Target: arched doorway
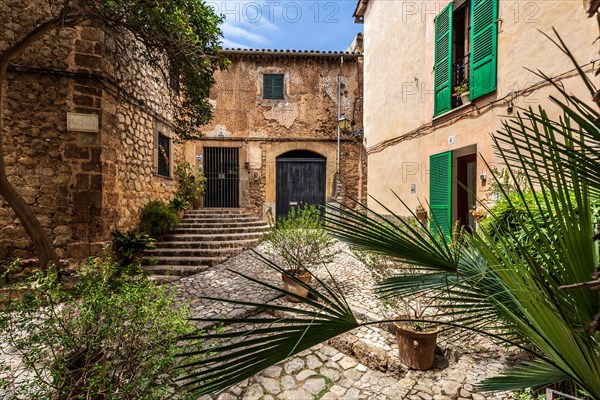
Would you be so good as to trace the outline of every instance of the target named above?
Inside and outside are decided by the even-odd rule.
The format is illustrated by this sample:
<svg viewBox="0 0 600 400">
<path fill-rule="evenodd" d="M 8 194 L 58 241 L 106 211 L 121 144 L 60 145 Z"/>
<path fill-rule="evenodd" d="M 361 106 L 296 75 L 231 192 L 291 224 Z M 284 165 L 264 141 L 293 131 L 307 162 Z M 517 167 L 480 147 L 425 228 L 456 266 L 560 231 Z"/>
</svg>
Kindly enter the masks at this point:
<svg viewBox="0 0 600 400">
<path fill-rule="evenodd" d="M 326 189 L 326 159 L 320 155 L 307 150 L 295 150 L 283 154 L 276 158 L 276 218 L 285 217 L 292 207 L 302 204 L 324 204 L 326 199 L 325 193 Z"/>
</svg>

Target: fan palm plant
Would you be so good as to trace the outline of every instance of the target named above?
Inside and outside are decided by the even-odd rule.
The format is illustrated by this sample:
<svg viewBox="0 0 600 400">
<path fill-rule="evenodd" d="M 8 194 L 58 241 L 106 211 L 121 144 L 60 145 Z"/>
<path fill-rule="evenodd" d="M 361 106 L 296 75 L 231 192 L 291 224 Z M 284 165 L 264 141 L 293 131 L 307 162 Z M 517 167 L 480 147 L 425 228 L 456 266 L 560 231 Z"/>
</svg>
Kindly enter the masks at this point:
<svg viewBox="0 0 600 400">
<path fill-rule="evenodd" d="M 388 218 L 358 204 L 354 209 L 343 207 L 330 209 L 326 217 L 332 234 L 355 247 L 391 257 L 406 264 L 409 273 L 392 276 L 379 284 L 376 289 L 382 296 L 428 295 L 436 297 L 449 307 L 441 310 L 448 319 L 444 324 L 487 335 L 530 353 L 531 360 L 481 382 L 479 390 L 508 390 L 570 381 L 596 399 L 600 399 L 600 366 L 598 334 L 588 331 L 599 305 L 599 293 L 577 285 L 593 276 L 598 264 L 598 248 L 592 240 L 595 228 L 589 203 L 600 195 L 600 131 L 598 106 L 592 102 L 581 100 L 557 86 L 560 96 L 550 98 L 563 111 L 559 119 L 552 119 L 542 108 L 521 110 L 516 117 L 505 122 L 502 129 L 493 136 L 497 153 L 504 162 L 511 177 L 516 180 L 519 171 L 528 170 L 526 185 L 515 185 L 516 196 L 501 189 L 502 196 L 514 213 L 522 232 L 519 238 L 497 223 L 473 233 L 465 233 L 452 242 L 447 242 L 437 233 L 407 222 L 382 205 Z M 226 341 L 210 350 L 213 354 L 198 364 L 188 363 L 182 367 L 196 369 L 184 380 L 190 389 L 201 394 L 221 390 L 314 345 L 360 326 L 334 282 L 332 288 L 317 278 L 315 287 L 306 286 L 316 300 L 303 300 L 306 306 L 301 309 L 241 302 L 236 303 L 270 309 L 285 317 L 238 319 L 203 319 L 205 321 L 241 324 L 241 328 L 207 337 Z M 580 67 L 576 67 L 592 98 L 598 89 Z M 571 54 L 557 34 L 555 43 L 575 62 Z M 534 202 L 525 202 L 525 196 L 535 191 Z M 282 272 L 280 267 L 264 260 L 272 268 Z M 542 230 L 552 230 L 553 235 L 542 235 Z M 282 289 L 262 283 L 267 287 L 286 293 Z"/>
</svg>

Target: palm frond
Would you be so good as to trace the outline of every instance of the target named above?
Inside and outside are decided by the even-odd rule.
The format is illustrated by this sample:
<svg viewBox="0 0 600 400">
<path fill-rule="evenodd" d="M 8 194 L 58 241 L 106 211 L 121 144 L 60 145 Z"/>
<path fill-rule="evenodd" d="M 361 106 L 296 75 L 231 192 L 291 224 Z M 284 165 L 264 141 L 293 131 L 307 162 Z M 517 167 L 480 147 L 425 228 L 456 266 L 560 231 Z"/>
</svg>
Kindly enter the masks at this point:
<svg viewBox="0 0 600 400">
<path fill-rule="evenodd" d="M 285 317 L 246 318 L 238 319 L 222 317 L 218 318 L 198 318 L 193 320 L 218 324 L 225 324 L 225 331 L 213 333 L 187 336 L 183 340 L 202 338 L 216 344 L 201 351 L 183 351 L 180 355 L 184 360 L 179 367 L 193 371 L 182 379 L 181 384 L 188 387 L 190 391 L 198 395 L 217 392 L 242 381 L 277 363 L 327 340 L 356 328 L 359 324 L 343 296 L 336 289 L 329 286 L 314 274 L 315 286 L 303 284 L 316 300 L 302 299 L 302 307 L 297 308 L 277 305 L 209 298 L 214 301 L 219 301 L 261 309 L 276 315 L 285 315 Z M 235 273 L 262 286 L 285 295 L 292 295 L 283 289 L 237 272 Z M 264 257 L 260 256 L 267 267 L 278 273 L 286 273 L 283 269 Z M 194 356 L 209 354 L 207 358 L 195 361 Z"/>
<path fill-rule="evenodd" d="M 447 272 L 455 272 L 458 265 L 459 255 L 458 248 L 448 243 L 437 234 L 428 230 L 426 226 L 419 222 L 415 225 L 411 225 L 406 219 L 395 213 L 389 208 L 375 200 L 388 214 L 385 216 L 370 209 L 355 201 L 356 209 L 345 206 L 328 206 L 325 213 L 325 219 L 328 229 L 332 235 L 360 249 L 364 249 L 391 257 L 400 262 L 424 269 L 437 270 L 441 269 Z M 398 199 L 411 213 L 416 220 L 416 217 L 401 199 L 396 195 Z"/>
<path fill-rule="evenodd" d="M 488 378 L 479 383 L 476 387 L 478 391 L 490 391 L 495 392 L 521 389 L 524 387 L 537 387 L 544 386 L 568 380 L 569 376 L 548 363 L 541 361 L 533 361 L 529 362 L 525 362 L 509 369 L 494 377 Z"/>
</svg>

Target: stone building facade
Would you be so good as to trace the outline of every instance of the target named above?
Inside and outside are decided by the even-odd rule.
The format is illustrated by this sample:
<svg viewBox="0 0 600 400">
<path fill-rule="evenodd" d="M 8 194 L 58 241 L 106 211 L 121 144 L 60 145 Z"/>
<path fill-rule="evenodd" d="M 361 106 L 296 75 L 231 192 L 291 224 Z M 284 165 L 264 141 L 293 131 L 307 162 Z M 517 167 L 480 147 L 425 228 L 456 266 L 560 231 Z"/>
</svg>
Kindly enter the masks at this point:
<svg viewBox="0 0 600 400">
<path fill-rule="evenodd" d="M 314 203 L 337 201 L 346 201 L 350 198 L 366 202 L 366 157 L 362 141 L 362 54 L 358 52 L 342 52 L 247 50 L 226 49 L 224 53 L 232 62 L 228 70 L 215 73 L 216 84 L 209 94 L 215 110 L 213 122 L 202 130 L 204 139 L 186 143 L 185 158 L 203 168 L 208 180 L 204 207 L 233 206 L 243 208 L 265 219 L 280 217 L 286 214 L 290 207 L 301 202 Z M 338 174 L 338 103 L 341 114 L 354 124 L 346 131 L 342 131 L 340 137 Z M 233 157 L 233 164 L 219 164 L 218 157 Z"/>
<path fill-rule="evenodd" d="M 159 72 L 142 68 L 98 27 L 83 26 L 57 30 L 37 43 L 10 66 L 8 78 L 5 83 L 3 144 L 9 180 L 32 208 L 62 258 L 80 258 L 99 253 L 113 230 L 133 228 L 138 222 L 139 209 L 151 199 L 168 200 L 176 189 L 172 176 L 173 165 L 183 157 L 183 145 L 176 141 L 172 132 L 169 89 L 153 79 Z M 42 4 L 10 0 L 0 3 L 0 50 L 32 28 L 35 21 L 47 11 Z M 32 245 L 11 208 L 0 197 L 0 259 L 34 256 Z M 161 160 L 158 148 L 159 139 L 168 147 L 168 155 Z M 168 173 L 158 174 L 158 162 L 168 165 Z"/>
</svg>

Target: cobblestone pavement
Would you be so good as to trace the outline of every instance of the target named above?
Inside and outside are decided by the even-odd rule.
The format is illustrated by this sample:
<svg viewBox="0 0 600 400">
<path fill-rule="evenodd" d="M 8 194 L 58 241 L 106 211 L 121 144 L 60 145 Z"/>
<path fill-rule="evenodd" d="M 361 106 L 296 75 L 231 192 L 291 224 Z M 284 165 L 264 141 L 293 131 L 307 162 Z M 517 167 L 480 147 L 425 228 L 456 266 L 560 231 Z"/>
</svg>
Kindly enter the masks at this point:
<svg viewBox="0 0 600 400">
<path fill-rule="evenodd" d="M 426 371 L 411 370 L 400 363 L 395 337 L 384 327 L 374 325 L 362 328 L 313 348 L 264 371 L 260 374 L 218 395 L 202 397 L 203 400 L 260 399 L 264 400 L 275 399 L 399 399 L 422 400 L 496 400 L 508 398 L 507 394 L 476 393 L 474 385 L 485 377 L 493 376 L 515 360 L 515 355 L 507 353 L 480 337 L 463 348 L 441 335 L 433 369 Z M 288 303 L 275 292 L 243 278 L 227 269 L 231 269 L 278 286 L 281 279 L 249 250 L 206 272 L 185 278 L 173 283 L 177 288 L 177 300 L 189 302 L 194 316 L 242 316 L 257 315 L 260 311 L 241 306 L 198 299 L 197 295 L 263 303 Z M 373 280 L 369 272 L 344 245 L 339 244 L 342 251 L 337 260 L 325 269 L 317 270 L 317 276 L 329 281 L 329 273 L 336 279 L 357 318 L 366 321 L 380 320 L 386 312 L 386 307 L 381 304 L 373 293 Z M 264 252 L 264 244 L 254 250 Z"/>
</svg>

